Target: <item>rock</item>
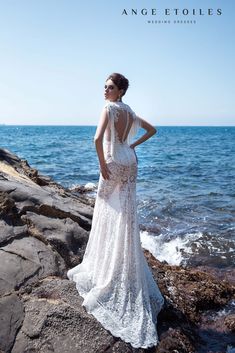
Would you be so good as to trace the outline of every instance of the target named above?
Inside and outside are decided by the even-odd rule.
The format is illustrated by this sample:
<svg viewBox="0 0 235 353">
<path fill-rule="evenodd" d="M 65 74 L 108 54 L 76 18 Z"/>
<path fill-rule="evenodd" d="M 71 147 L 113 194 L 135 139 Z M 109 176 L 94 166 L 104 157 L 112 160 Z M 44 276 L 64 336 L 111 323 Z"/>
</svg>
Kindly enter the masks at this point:
<svg viewBox="0 0 235 353">
<path fill-rule="evenodd" d="M 92 191 L 94 191 L 97 187 L 97 185 L 93 183 L 88 183 L 84 185 L 77 185 L 70 188 L 71 191 L 77 192 L 83 194 L 81 193 L 86 193 Z"/>
<path fill-rule="evenodd" d="M 9 151 L 5 149 L 0 149 L 0 169 L 6 171 L 10 171 L 14 173 L 15 175 L 21 178 L 25 178 L 25 180 L 31 180 L 37 184 L 41 186 L 47 185 L 49 184 L 53 185 L 53 184 L 57 187 L 59 187 L 50 177 L 39 174 L 37 170 L 33 168 L 31 168 L 26 160 L 22 160 L 17 156 L 13 154 Z M 14 169 L 16 173 L 13 172 L 13 168 Z M 2 160 L 5 163 L 1 163 Z"/>
<path fill-rule="evenodd" d="M 17 295 L 13 294 L 0 298 L 0 314 L 1 312 L 0 321 L 0 328 L 1 326 L 0 335 L 0 351 L 6 352 L 6 353 L 10 352 L 15 340 L 16 335 L 18 331 L 21 326 L 24 319 L 24 308 L 23 304 Z"/>
<path fill-rule="evenodd" d="M 72 282 L 55 278 L 48 278 L 39 282 L 39 285 L 33 289 L 30 295 L 24 294 L 22 296 L 25 308 L 25 319 L 20 331 L 17 336 L 12 353 L 21 353 L 27 351 L 34 352 L 48 352 L 50 351 L 58 353 L 73 352 L 82 352 L 86 353 L 95 352 L 105 352 L 107 348 L 115 344 L 116 339 L 107 331 L 101 325 L 98 321 L 94 320 L 93 316 L 87 313 L 81 304 L 83 300 L 78 294 Z M 124 343 L 124 350 L 118 352 L 124 352 L 128 345 Z"/>
<path fill-rule="evenodd" d="M 226 326 L 227 326 L 230 331 L 235 331 L 235 314 L 231 314 L 227 316 L 224 321 Z"/>
<path fill-rule="evenodd" d="M 60 219 L 56 218 L 51 218 L 31 212 L 26 212 L 26 214 L 22 216 L 22 220 L 28 225 L 29 230 L 31 234 L 44 242 L 51 245 L 63 258 L 67 265 L 72 267 L 75 262 L 81 262 L 85 249 L 86 244 L 88 239 L 89 233 L 84 229 L 76 222 L 69 218 Z"/>
<path fill-rule="evenodd" d="M 170 328 L 162 335 L 161 340 L 156 350 L 156 353 L 170 353 L 168 352 L 175 353 L 194 353 L 195 351 L 194 346 L 193 348 L 192 344 L 187 336 L 179 329 L 176 329 Z"/>
<path fill-rule="evenodd" d="M 208 273 L 202 272 L 195 269 L 185 269 L 178 266 L 172 266 L 162 263 L 154 258 L 146 249 L 145 251 L 145 255 L 150 266 L 162 292 L 165 296 L 170 304 L 177 310 L 178 310 L 194 323 L 198 323 L 202 311 L 220 307 L 228 303 L 235 294 L 235 287 L 231 285 L 228 282 L 217 279 Z"/>
<path fill-rule="evenodd" d="M 6 223 L 14 225 L 14 226 L 21 225 L 21 221 L 19 216 L 17 212 L 15 201 L 7 192 L 1 191 L 0 192 L 0 218 L 6 222 Z"/>
<path fill-rule="evenodd" d="M 15 207 L 15 203 L 13 199 L 9 197 L 9 195 L 8 194 L 4 192 L 0 192 L 0 216 L 3 217 L 10 214 L 12 215 L 13 213 L 13 208 Z"/>
<path fill-rule="evenodd" d="M 77 197 L 66 195 L 56 193 L 54 189 L 49 190 L 48 188 L 38 186 L 37 184 L 32 184 L 27 182 L 22 182 L 22 180 L 12 180 L 12 175 L 10 175 L 7 182 L 0 180 L 0 189 L 9 194 L 10 198 L 14 201 L 18 216 L 20 216 L 27 211 L 31 211 L 37 213 L 53 218 L 65 218 L 69 217 L 79 224 L 79 225 L 87 230 L 91 228 L 92 211 L 91 207 L 81 202 Z"/>
<path fill-rule="evenodd" d="M 51 275 L 63 276 L 65 271 L 65 263 L 62 257 L 47 246 L 44 243 L 33 237 L 24 237 L 21 239 L 16 239 L 12 242 L 0 248 L 0 295 L 6 294 L 11 291 L 19 289 L 20 287 L 28 284 L 35 283 L 41 278 Z"/>
<path fill-rule="evenodd" d="M 6 223 L 5 221 L 1 220 L 0 221 L 0 246 L 3 246 L 9 242 L 15 240 L 13 239 L 18 238 L 26 235 L 27 233 L 27 226 L 13 226 Z"/>
<path fill-rule="evenodd" d="M 56 218 L 71 218 L 81 226 L 87 230 L 90 230 L 93 211 L 92 207 L 74 195 L 58 184 L 50 180 L 46 185 L 46 180 L 41 187 L 33 177 L 30 179 L 31 174 L 31 169 L 26 162 L 21 161 L 17 156 L 11 155 L 9 151 L 3 150 L 0 149 L 0 177 L 0 191 L 8 194 L 10 199 L 14 202 L 20 215 L 27 211 L 31 211 L 51 217 Z M 13 164 L 9 165 L 10 161 Z M 1 156 L 3 159 L 1 162 Z"/>
<path fill-rule="evenodd" d="M 233 266 L 232 266 L 229 268 L 223 268 L 217 269 L 219 268 L 214 268 L 207 266 L 203 265 L 205 266 L 197 266 L 197 269 L 202 272 L 206 272 L 211 274 L 212 276 L 216 278 L 220 281 L 225 281 L 230 283 L 233 285 L 235 285 L 235 267 Z"/>
</svg>

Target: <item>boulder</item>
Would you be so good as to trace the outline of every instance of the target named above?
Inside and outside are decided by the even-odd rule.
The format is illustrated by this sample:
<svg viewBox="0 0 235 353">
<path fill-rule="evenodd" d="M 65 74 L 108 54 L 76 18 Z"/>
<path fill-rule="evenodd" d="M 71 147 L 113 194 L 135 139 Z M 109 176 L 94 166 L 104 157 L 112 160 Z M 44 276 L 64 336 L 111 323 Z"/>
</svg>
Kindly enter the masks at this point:
<svg viewBox="0 0 235 353">
<path fill-rule="evenodd" d="M 18 290 L 20 287 L 32 283 L 36 283 L 41 278 L 53 275 L 63 276 L 66 268 L 63 258 L 49 246 L 45 245 L 44 243 L 33 237 L 28 236 L 20 239 L 16 239 L 8 244 L 0 248 L 0 295 L 4 295 L 14 290 Z"/>
<path fill-rule="evenodd" d="M 85 246 L 87 242 L 89 234 L 88 231 L 83 228 L 76 222 L 70 218 L 51 218 L 44 215 L 39 214 L 31 212 L 26 212 L 26 214 L 21 217 L 24 223 L 28 225 L 28 227 L 30 234 L 44 242 L 44 243 L 49 244 L 62 256 L 67 265 L 72 267 L 75 262 L 80 262 L 82 259 L 85 250 Z"/>
</svg>

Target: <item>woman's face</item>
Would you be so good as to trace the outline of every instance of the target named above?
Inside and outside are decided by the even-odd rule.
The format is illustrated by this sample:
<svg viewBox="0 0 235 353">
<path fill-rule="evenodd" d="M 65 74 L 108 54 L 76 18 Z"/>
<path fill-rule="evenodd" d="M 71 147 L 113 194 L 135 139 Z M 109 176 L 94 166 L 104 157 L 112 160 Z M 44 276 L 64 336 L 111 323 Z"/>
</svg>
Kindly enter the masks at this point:
<svg viewBox="0 0 235 353">
<path fill-rule="evenodd" d="M 111 79 L 109 79 L 105 82 L 104 91 L 104 95 L 105 99 L 111 101 L 115 101 L 119 100 L 119 98 L 122 92 L 122 88 L 120 91 L 119 89 L 113 82 Z"/>
</svg>

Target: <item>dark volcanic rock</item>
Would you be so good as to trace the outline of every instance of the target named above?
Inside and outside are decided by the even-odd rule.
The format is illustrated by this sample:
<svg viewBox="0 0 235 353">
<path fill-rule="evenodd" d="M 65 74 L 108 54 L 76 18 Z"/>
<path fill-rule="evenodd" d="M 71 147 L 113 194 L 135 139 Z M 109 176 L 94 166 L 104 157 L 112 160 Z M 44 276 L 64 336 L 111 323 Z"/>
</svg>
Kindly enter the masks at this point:
<svg viewBox="0 0 235 353">
<path fill-rule="evenodd" d="M 160 341 L 158 346 L 147 350 L 133 349 L 130 345 L 111 335 L 92 315 L 88 314 L 82 304 L 83 298 L 79 296 L 74 283 L 65 278 L 67 270 L 79 263 L 82 259 L 87 242 L 91 225 L 94 201 L 87 196 L 78 196 L 74 190 L 68 190 L 47 177 L 39 174 L 37 170 L 29 166 L 27 162 L 20 159 L 8 151 L 0 149 L 0 296 L 0 353 L 47 353 L 51 352 L 60 353 L 104 353 L 154 352 L 161 353 L 208 353 L 215 343 L 220 321 L 213 328 L 215 332 L 214 337 L 204 334 L 209 326 L 211 330 L 210 310 L 222 310 L 234 297 L 234 286 L 223 280 L 203 271 L 167 265 L 158 261 L 146 250 L 145 255 L 155 278 L 165 298 L 165 305 L 159 316 L 157 327 Z M 233 344 L 230 334 L 234 332 L 234 316 L 230 309 L 229 315 L 222 317 L 223 329 L 227 337 L 220 346 L 225 352 L 226 344 Z M 221 335 L 217 335 L 222 342 Z"/>
<path fill-rule="evenodd" d="M 235 291 L 235 287 L 229 283 L 215 278 L 208 273 L 203 272 L 196 269 L 187 269 L 162 263 L 157 260 L 147 251 L 144 251 L 149 264 L 152 268 L 156 279 L 158 282 L 159 286 L 167 299 L 174 307 L 182 313 L 187 316 L 187 318 L 193 322 L 197 323 L 200 319 L 201 312 L 208 309 L 220 307 L 226 304 L 234 297 Z"/>
<path fill-rule="evenodd" d="M 6 223 L 6 221 L 0 220 L 0 246 L 3 246 L 13 240 L 20 237 L 28 235 L 27 234 L 27 226 L 13 226 Z"/>
<path fill-rule="evenodd" d="M 81 262 L 84 252 L 89 233 L 84 229 L 77 223 L 70 218 L 65 218 L 61 219 L 55 218 L 49 218 L 49 217 L 31 212 L 26 212 L 26 214 L 22 216 L 22 219 L 28 226 L 31 234 L 38 238 L 47 244 L 51 244 L 63 258 L 68 266 L 72 266 L 74 262 Z"/>
<path fill-rule="evenodd" d="M 1 326 L 0 335 L 0 349 L 4 352 L 9 352 L 13 345 L 15 340 L 15 337 L 24 320 L 24 306 L 23 304 L 17 295 L 13 293 L 13 294 L 8 295 L 0 298 L 0 314 L 1 312 L 0 321 L 0 328 Z"/>
<path fill-rule="evenodd" d="M 115 343 L 113 336 L 104 329 L 81 305 L 83 299 L 78 294 L 73 284 L 67 280 L 55 278 L 47 278 L 39 283 L 38 287 L 34 288 L 30 295 L 23 293 L 22 298 L 25 308 L 25 319 L 20 331 L 16 339 L 12 353 L 19 353 L 27 351 L 38 352 L 85 352 L 104 352 L 106 348 Z"/>
<path fill-rule="evenodd" d="M 159 316 L 158 322 L 161 341 L 158 349 L 162 348 L 164 353 L 167 346 L 175 345 L 175 350 L 184 353 L 186 346 L 190 353 L 194 348 L 197 353 L 208 353 L 210 349 L 221 348 L 225 350 L 228 345 L 235 345 L 234 335 L 228 332 L 232 331 L 233 323 L 233 315 L 231 315 L 231 320 L 229 320 L 230 315 L 226 316 L 221 321 L 221 314 L 217 313 L 219 309 L 226 312 L 227 307 L 234 310 L 233 300 L 235 297 L 235 287 L 225 280 L 221 280 L 208 273 L 203 272 L 196 269 L 182 268 L 179 266 L 171 266 L 155 259 L 149 252 L 145 250 L 145 255 L 148 262 L 152 269 L 155 278 L 166 300 L 166 304 Z M 180 334 L 180 341 L 175 340 L 170 336 L 176 337 Z M 221 335 L 221 328 L 222 324 L 224 329 Z M 174 352 L 173 347 L 168 352 Z M 219 353 L 219 349 L 212 352 Z M 225 326 L 230 327 L 226 331 Z M 170 329 L 174 331 L 166 331 Z"/>
<path fill-rule="evenodd" d="M 180 329 L 175 329 L 171 328 L 165 332 L 161 337 L 161 341 L 158 346 L 156 350 L 156 353 L 166 353 L 173 352 L 188 353 L 192 353 L 196 352 L 190 340 Z"/>
<path fill-rule="evenodd" d="M 226 326 L 228 327 L 228 329 L 235 332 L 235 314 L 231 314 L 227 316 L 224 321 Z"/>
<path fill-rule="evenodd" d="M 0 216 L 2 217 L 10 215 L 13 215 L 13 208 L 15 207 L 15 203 L 13 199 L 6 193 L 4 192 L 0 192 Z"/>
<path fill-rule="evenodd" d="M 20 239 L 16 239 L 12 242 L 0 248 L 0 295 L 6 294 L 15 289 L 19 289 L 20 287 L 29 283 L 35 283 L 41 278 L 53 275 L 63 276 L 65 269 L 65 264 L 63 259 L 59 254 L 54 252 L 47 246 L 44 243 L 33 237 L 25 237 Z"/>
</svg>

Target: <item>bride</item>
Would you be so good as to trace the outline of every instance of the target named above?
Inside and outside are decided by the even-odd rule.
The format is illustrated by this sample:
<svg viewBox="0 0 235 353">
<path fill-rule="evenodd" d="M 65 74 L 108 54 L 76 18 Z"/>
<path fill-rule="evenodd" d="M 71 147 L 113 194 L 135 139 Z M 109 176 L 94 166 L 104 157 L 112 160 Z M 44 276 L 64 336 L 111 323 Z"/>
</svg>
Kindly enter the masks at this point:
<svg viewBox="0 0 235 353">
<path fill-rule="evenodd" d="M 76 283 L 76 287 L 79 293 L 84 298 L 82 305 L 114 336 L 119 337 L 126 342 L 131 344 L 134 348 L 147 348 L 158 344 L 158 336 L 156 328 L 157 316 L 164 304 L 164 300 L 145 258 L 141 246 L 136 201 L 137 158 L 135 151 L 135 147 L 150 138 L 157 131 L 154 127 L 142 118 L 138 117 L 128 105 L 121 101 L 129 85 L 129 81 L 122 75 L 118 73 L 113 73 L 107 78 L 104 88 L 104 94 L 106 102 L 102 111 L 94 139 L 100 166 L 100 175 L 90 234 L 82 262 L 67 272 L 68 278 Z M 136 134 L 140 126 L 147 132 L 134 142 L 130 141 Z"/>
</svg>

